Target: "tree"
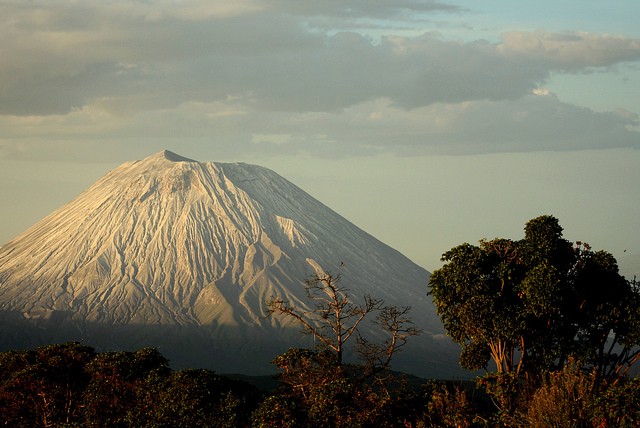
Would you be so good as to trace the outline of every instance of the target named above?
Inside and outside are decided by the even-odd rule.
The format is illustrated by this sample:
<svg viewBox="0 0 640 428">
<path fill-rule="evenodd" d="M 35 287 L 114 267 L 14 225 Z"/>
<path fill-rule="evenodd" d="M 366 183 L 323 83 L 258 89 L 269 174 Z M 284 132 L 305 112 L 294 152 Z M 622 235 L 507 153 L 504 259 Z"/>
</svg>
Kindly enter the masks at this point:
<svg viewBox="0 0 640 428">
<path fill-rule="evenodd" d="M 133 352 L 125 351 L 100 353 L 86 366 L 85 371 L 90 375 L 90 380 L 84 393 L 83 401 L 84 405 L 85 424 L 89 426 L 122 426 L 126 425 L 131 413 L 142 413 L 141 407 L 149 407 L 153 401 L 149 400 L 141 401 L 138 396 L 140 392 L 148 390 L 147 379 L 160 377 L 164 378 L 170 375 L 171 371 L 167 360 L 157 349 L 149 348 L 144 348 Z"/>
<path fill-rule="evenodd" d="M 523 347 L 523 330 L 525 313 L 519 308 L 521 300 L 516 283 L 522 275 L 516 251 L 516 243 L 509 240 L 497 239 L 492 241 L 481 241 L 479 246 L 463 244 L 454 248 L 443 255 L 442 260 L 447 262 L 442 268 L 433 272 L 430 281 L 431 290 L 437 310 L 447 331 L 454 341 L 462 345 L 460 360 L 462 367 L 473 370 L 485 367 L 489 358 L 493 360 L 498 372 L 519 371 L 523 361 L 517 357 L 516 350 Z"/>
<path fill-rule="evenodd" d="M 82 416 L 82 393 L 89 381 L 89 377 L 83 368 L 95 357 L 94 349 L 76 342 L 70 343 L 42 346 L 30 351 L 12 351 L 0 353 L 0 423 L 7 426 L 26 427 L 71 425 L 80 421 Z"/>
<path fill-rule="evenodd" d="M 292 318 L 298 322 L 307 334 L 312 334 L 320 346 L 318 350 L 292 349 L 274 359 L 274 364 L 281 370 L 279 391 L 265 401 L 254 415 L 254 426 L 356 427 L 380 422 L 380 414 L 391 399 L 386 378 L 393 355 L 406 343 L 408 338 L 419 333 L 408 317 L 409 307 L 385 306 L 382 300 L 364 296 L 361 304 L 356 303 L 348 290 L 340 284 L 341 276 L 323 272 L 312 277 L 305 282 L 305 291 L 309 301 L 310 310 L 299 308 L 280 298 L 273 298 L 267 303 L 270 315 L 279 315 Z M 360 328 L 369 316 L 376 315 L 375 323 L 386 335 L 386 339 L 381 342 L 370 341 L 361 334 Z M 354 343 L 362 364 L 345 364 L 344 355 L 348 345 Z"/>
<path fill-rule="evenodd" d="M 482 240 L 477 246 L 466 243 L 455 247 L 443 255 L 444 266 L 434 272 L 429 283 L 436 308 L 449 335 L 462 346 L 460 365 L 471 370 L 486 368 L 490 359 L 495 363 L 498 373 L 535 374 L 547 370 L 563 367 L 570 356 L 574 356 L 586 366 L 596 368 L 598 378 L 623 375 L 640 356 L 636 346 L 640 343 L 640 313 L 638 309 L 640 294 L 636 283 L 625 280 L 619 273 L 615 257 L 604 251 L 594 251 L 584 242 L 572 243 L 563 238 L 558 220 L 551 216 L 542 216 L 531 220 L 525 225 L 525 237 L 518 241 L 497 238 L 490 241 Z"/>
<path fill-rule="evenodd" d="M 149 376 L 138 389 L 137 400 L 141 403 L 154 403 L 149 406 L 138 406 L 137 412 L 133 412 L 128 416 L 129 426 L 152 427 L 200 427 L 221 428 L 244 427 L 250 426 L 250 417 L 259 400 L 259 395 L 256 388 L 244 382 L 230 379 L 205 369 L 188 369 L 169 373 Z"/>
<path fill-rule="evenodd" d="M 293 318 L 302 325 L 305 333 L 313 335 L 328 350 L 332 351 L 338 366 L 342 366 L 346 344 L 353 338 L 357 339 L 359 353 L 370 369 L 388 367 L 395 352 L 406 344 L 408 337 L 419 334 L 419 330 L 413 326 L 407 315 L 411 307 L 385 306 L 382 300 L 365 295 L 362 304 L 357 304 L 349 294 L 349 290 L 340 285 L 341 276 L 328 273 L 318 273 L 305 281 L 305 292 L 312 307 L 309 311 L 292 306 L 289 302 L 281 298 L 272 298 L 267 304 L 269 315 L 278 314 Z M 359 333 L 358 327 L 371 313 L 377 313 L 376 321 L 379 327 L 389 335 L 383 344 L 373 344 Z"/>
</svg>

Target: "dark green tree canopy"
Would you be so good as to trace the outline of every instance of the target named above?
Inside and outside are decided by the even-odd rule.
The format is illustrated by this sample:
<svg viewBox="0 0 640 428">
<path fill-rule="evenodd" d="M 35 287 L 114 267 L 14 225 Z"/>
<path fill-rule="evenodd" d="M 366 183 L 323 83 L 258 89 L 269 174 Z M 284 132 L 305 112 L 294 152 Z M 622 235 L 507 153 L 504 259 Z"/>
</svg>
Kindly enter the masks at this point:
<svg viewBox="0 0 640 428">
<path fill-rule="evenodd" d="M 640 294 L 637 286 L 620 275 L 615 257 L 606 251 L 593 251 L 588 244 L 581 242 L 572 243 L 564 238 L 558 220 L 552 216 L 540 216 L 526 223 L 524 238 L 517 241 L 499 238 L 479 241 L 479 245 L 461 244 L 442 255 L 443 267 L 435 271 L 430 280 L 430 291 L 441 319 L 449 335 L 462 346 L 461 366 L 473 370 L 487 367 L 490 359 L 495 363 L 498 372 L 534 372 L 563 366 L 570 354 L 596 369 L 601 377 L 623 374 L 640 356 L 635 348 L 639 343 L 640 315 L 638 309 Z"/>
</svg>

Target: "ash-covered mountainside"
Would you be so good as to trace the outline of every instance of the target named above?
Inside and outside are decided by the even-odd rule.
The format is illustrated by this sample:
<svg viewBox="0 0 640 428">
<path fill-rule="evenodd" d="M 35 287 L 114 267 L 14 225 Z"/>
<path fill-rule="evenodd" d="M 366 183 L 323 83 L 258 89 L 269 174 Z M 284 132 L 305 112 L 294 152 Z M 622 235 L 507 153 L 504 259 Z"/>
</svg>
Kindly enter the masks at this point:
<svg viewBox="0 0 640 428">
<path fill-rule="evenodd" d="M 144 346 L 158 347 L 178 367 L 190 366 L 211 367 L 219 371 L 258 373 L 272 371 L 269 361 L 290 346 L 310 346 L 309 338 L 302 338 L 298 327 L 280 318 L 267 317 L 265 302 L 273 296 L 283 297 L 296 305 L 305 305 L 304 280 L 318 271 L 341 273 L 343 284 L 356 296 L 370 295 L 384 299 L 387 304 L 411 305 L 414 323 L 425 331 L 405 348 L 394 367 L 425 375 L 447 375 L 456 371 L 456 349 L 445 336 L 427 292 L 428 273 L 400 253 L 367 234 L 270 169 L 239 163 L 200 163 L 164 150 L 142 161 L 128 162 L 113 170 L 72 201 L 46 217 L 18 237 L 0 247 L 0 345 L 5 349 L 66 340 L 80 340 L 102 349 L 127 349 Z"/>
</svg>

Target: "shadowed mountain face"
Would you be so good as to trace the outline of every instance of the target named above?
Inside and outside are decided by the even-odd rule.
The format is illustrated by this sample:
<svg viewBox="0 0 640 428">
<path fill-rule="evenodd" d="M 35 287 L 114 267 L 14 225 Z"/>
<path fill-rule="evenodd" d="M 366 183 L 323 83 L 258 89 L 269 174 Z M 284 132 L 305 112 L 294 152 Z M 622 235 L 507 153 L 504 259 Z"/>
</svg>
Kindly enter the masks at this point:
<svg viewBox="0 0 640 428">
<path fill-rule="evenodd" d="M 373 238 L 277 174 L 265 168 L 244 164 L 200 163 L 164 150 L 146 159 L 121 165 L 73 200 L 0 248 L 0 344 L 6 349 L 64 340 L 81 340 L 100 349 L 127 349 L 154 345 L 170 358 L 174 367 L 196 366 L 212 368 L 220 372 L 237 371 L 253 374 L 273 371 L 269 360 L 291 346 L 312 346 L 310 339 L 301 337 L 299 327 L 281 318 L 267 317 L 265 302 L 275 295 L 302 307 L 305 303 L 304 280 L 315 273 L 324 271 L 342 274 L 342 283 L 356 298 L 369 294 L 390 304 L 413 307 L 412 319 L 425 333 L 409 342 L 394 368 L 432 376 L 449 376 L 457 373 L 456 348 L 446 339 L 427 290 L 428 272 L 385 244 Z"/>
</svg>

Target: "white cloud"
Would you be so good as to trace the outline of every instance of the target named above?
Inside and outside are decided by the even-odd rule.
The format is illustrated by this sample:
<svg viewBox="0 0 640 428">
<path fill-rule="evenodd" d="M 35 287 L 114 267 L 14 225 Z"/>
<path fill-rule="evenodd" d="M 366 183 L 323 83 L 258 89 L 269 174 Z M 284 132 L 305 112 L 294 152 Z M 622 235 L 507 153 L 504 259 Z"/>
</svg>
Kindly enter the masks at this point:
<svg viewBox="0 0 640 428">
<path fill-rule="evenodd" d="M 550 94 L 550 93 L 549 89 L 545 88 L 536 88 L 532 90 L 532 92 L 533 94 L 539 96 L 549 96 Z"/>
</svg>

